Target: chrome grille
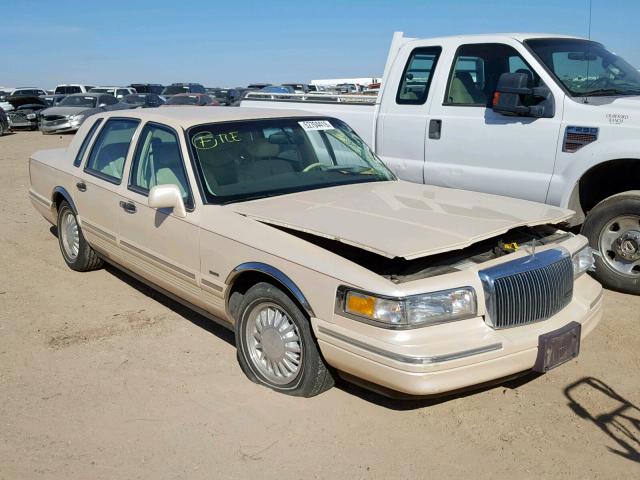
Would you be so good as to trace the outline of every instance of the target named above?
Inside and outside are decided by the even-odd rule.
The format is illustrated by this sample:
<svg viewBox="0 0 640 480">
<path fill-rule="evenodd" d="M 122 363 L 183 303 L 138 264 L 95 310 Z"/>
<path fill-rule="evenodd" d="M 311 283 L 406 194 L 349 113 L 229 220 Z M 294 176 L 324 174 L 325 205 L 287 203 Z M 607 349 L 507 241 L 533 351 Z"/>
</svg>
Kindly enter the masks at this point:
<svg viewBox="0 0 640 480">
<path fill-rule="evenodd" d="M 562 309 L 571 301 L 573 293 L 573 267 L 570 253 L 564 249 L 551 249 L 486 269 L 479 272 L 485 292 L 487 312 L 486 322 L 494 328 L 499 329 L 520 326 L 547 319 Z"/>
</svg>

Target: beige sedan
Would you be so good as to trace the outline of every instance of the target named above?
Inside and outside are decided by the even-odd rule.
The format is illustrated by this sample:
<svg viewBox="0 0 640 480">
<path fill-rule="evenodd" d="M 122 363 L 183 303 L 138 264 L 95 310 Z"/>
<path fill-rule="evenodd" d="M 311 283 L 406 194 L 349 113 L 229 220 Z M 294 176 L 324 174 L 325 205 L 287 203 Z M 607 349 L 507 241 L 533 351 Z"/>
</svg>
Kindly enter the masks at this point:
<svg viewBox="0 0 640 480">
<path fill-rule="evenodd" d="M 577 356 L 582 339 L 600 320 L 602 288 L 585 272 L 593 267 L 593 256 L 584 238 L 554 228 L 573 213 L 538 203 L 398 181 L 349 127 L 341 121 L 300 112 L 242 108 L 210 109 L 186 107 L 115 112 L 89 117 L 67 149 L 35 152 L 30 161 L 30 198 L 35 208 L 57 228 L 62 257 L 76 271 L 97 269 L 107 261 L 235 331 L 239 363 L 249 379 L 289 395 L 313 396 L 331 387 L 337 373 L 386 392 L 430 396 L 533 370 L 544 372 Z"/>
</svg>

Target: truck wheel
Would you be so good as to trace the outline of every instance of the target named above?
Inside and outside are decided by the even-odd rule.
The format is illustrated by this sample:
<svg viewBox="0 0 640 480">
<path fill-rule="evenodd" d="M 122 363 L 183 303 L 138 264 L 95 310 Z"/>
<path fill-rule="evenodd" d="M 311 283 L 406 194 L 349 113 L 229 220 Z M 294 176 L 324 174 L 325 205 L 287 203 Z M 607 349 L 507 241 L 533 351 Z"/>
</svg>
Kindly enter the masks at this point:
<svg viewBox="0 0 640 480">
<path fill-rule="evenodd" d="M 84 237 L 75 215 L 68 202 L 62 201 L 58 209 L 57 226 L 59 244 L 62 255 L 66 263 L 72 270 L 79 271 L 90 271 L 103 267 L 103 261 L 91 247 Z"/>
<path fill-rule="evenodd" d="M 312 397 L 332 387 L 334 382 L 331 373 L 321 357 L 307 318 L 289 296 L 279 289 L 268 283 L 261 282 L 250 288 L 244 296 L 239 309 L 239 317 L 236 323 L 235 334 L 239 365 L 250 380 L 279 392 L 295 396 Z"/>
<path fill-rule="evenodd" d="M 588 237 L 591 246 L 602 254 L 596 258 L 596 270 L 594 275 L 605 287 L 625 293 L 640 294 L 640 192 L 635 192 L 624 193 L 607 198 L 591 210 L 588 214 L 582 228 L 583 234 Z"/>
</svg>

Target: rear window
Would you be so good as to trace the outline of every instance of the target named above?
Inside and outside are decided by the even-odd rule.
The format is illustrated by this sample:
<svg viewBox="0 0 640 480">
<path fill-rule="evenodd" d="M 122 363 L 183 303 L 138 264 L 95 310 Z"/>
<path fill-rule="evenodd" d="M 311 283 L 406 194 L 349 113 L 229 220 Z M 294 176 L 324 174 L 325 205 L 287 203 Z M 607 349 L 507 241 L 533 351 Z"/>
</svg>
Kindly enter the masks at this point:
<svg viewBox="0 0 640 480">
<path fill-rule="evenodd" d="M 55 90 L 55 94 L 67 94 L 82 93 L 82 89 L 78 86 L 57 86 Z"/>
</svg>

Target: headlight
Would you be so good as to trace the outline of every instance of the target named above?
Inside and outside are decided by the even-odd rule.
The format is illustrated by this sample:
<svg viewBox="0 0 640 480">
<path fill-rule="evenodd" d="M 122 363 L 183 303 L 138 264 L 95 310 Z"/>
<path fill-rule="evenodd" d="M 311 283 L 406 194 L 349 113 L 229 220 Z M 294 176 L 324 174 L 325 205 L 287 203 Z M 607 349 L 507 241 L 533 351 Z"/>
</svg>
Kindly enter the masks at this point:
<svg viewBox="0 0 640 480">
<path fill-rule="evenodd" d="M 595 270 L 595 250 L 587 245 L 572 256 L 573 268 L 574 274 L 574 278 L 576 278 L 586 271 L 591 271 Z"/>
<path fill-rule="evenodd" d="M 35 113 L 31 113 L 27 114 L 27 120 L 32 120 L 36 118 L 36 114 Z"/>
<path fill-rule="evenodd" d="M 69 117 L 69 120 L 73 123 L 78 123 L 82 122 L 85 117 L 85 115 L 81 114 L 76 114 L 78 115 L 73 115 Z"/>
<path fill-rule="evenodd" d="M 395 298 L 383 297 L 359 291 L 351 290 L 345 287 L 340 287 L 338 291 L 337 306 L 342 312 L 355 319 L 362 319 L 389 328 L 410 328 L 424 326 L 464 319 L 475 316 L 477 312 L 476 298 L 475 291 L 469 287 L 447 290 L 401 298 Z"/>
</svg>

